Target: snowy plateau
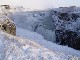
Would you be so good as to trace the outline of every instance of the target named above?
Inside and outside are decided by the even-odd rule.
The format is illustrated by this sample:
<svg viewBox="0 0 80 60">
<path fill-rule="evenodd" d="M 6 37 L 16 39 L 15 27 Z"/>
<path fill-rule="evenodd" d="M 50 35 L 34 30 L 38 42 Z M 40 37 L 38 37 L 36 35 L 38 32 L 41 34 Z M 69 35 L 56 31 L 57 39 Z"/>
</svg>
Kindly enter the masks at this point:
<svg viewBox="0 0 80 60">
<path fill-rule="evenodd" d="M 3 5 L 3 8 L 1 5 L 0 10 L 0 20 L 4 20 L 4 16 L 8 17 L 9 18 L 15 23 L 16 27 L 16 36 L 14 36 L 5 32 L 1 30 L 0 31 L 0 60 L 80 60 L 80 50 L 77 50 L 73 48 L 69 47 L 67 46 L 69 45 L 60 45 L 56 43 L 56 37 L 55 30 L 60 29 L 68 30 L 76 32 L 77 30 L 75 29 L 78 29 L 77 35 L 78 33 L 79 35 L 80 23 L 78 16 L 80 16 L 80 8 L 78 7 L 69 7 L 63 8 L 63 7 L 51 9 L 45 10 L 37 10 L 31 11 L 30 9 L 30 11 L 26 9 L 25 11 L 24 8 L 20 7 L 11 7 L 7 9 L 6 10 Z M 65 27 L 60 24 L 63 24 L 63 21 L 62 20 L 64 20 L 64 19 L 67 20 L 71 20 L 71 25 L 67 23 L 69 22 L 64 23 Z M 63 13 L 68 12 L 65 14 L 69 13 L 68 16 L 61 17 L 60 12 Z M 73 19 L 72 20 L 70 16 L 72 16 Z M 77 20 L 75 24 L 74 20 Z M 60 22 L 57 20 L 61 19 Z M 57 11 L 58 13 L 55 12 Z M 73 17 L 72 15 L 73 13 Z M 75 15 L 75 19 L 74 17 Z"/>
</svg>

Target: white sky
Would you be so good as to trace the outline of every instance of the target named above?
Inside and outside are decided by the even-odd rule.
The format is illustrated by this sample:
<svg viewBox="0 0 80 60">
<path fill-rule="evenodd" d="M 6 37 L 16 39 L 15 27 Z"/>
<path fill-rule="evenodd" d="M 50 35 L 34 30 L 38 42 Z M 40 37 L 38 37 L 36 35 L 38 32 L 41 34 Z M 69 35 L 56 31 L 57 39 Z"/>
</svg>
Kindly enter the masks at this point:
<svg viewBox="0 0 80 60">
<path fill-rule="evenodd" d="M 80 6 L 80 0 L 0 0 L 0 4 L 7 4 L 14 5 L 18 5 L 30 8 L 41 9 L 51 8 L 55 7 L 66 6 Z"/>
</svg>

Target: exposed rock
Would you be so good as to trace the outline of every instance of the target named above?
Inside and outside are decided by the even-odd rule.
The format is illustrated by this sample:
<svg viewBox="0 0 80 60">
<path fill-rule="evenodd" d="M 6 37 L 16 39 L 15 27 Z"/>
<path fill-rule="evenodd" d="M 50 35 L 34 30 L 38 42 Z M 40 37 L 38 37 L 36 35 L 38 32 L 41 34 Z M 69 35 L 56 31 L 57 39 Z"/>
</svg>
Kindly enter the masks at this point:
<svg viewBox="0 0 80 60">
<path fill-rule="evenodd" d="M 70 47 L 80 50 L 80 38 L 79 34 L 78 36 L 76 32 L 65 30 L 67 31 L 58 30 L 57 29 L 55 33 L 56 35 L 56 42 L 60 44 L 61 45 L 68 45 Z"/>
<path fill-rule="evenodd" d="M 76 13 L 68 13 L 70 12 L 64 13 L 65 12 L 61 13 L 63 12 L 58 12 L 55 14 L 54 15 L 57 16 L 57 19 L 54 19 L 55 25 L 56 27 L 55 31 L 56 37 L 56 43 L 60 44 L 61 45 L 68 45 L 70 47 L 80 50 L 80 33 L 78 31 L 80 30 L 80 26 L 79 22 L 80 20 L 80 16 Z M 56 15 L 56 14 L 57 14 L 58 15 Z"/>
<path fill-rule="evenodd" d="M 3 21 L 0 21 L 0 29 L 3 30 L 3 31 L 13 35 L 16 35 L 16 27 L 13 21 L 8 18 Z"/>
</svg>

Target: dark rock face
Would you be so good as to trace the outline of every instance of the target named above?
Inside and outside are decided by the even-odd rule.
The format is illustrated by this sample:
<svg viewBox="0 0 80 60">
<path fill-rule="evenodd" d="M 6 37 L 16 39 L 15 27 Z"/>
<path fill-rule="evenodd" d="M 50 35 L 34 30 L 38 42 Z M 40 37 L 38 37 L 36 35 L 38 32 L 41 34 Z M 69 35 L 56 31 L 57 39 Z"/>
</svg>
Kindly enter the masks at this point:
<svg viewBox="0 0 80 60">
<path fill-rule="evenodd" d="M 78 36 L 76 32 L 66 30 L 64 31 L 60 30 L 56 30 L 55 32 L 56 36 L 56 43 L 59 43 L 61 45 L 68 45 L 70 47 L 74 48 L 78 50 L 80 50 L 80 36 Z"/>
<path fill-rule="evenodd" d="M 71 18 L 74 20 L 75 20 L 79 17 L 80 17 L 78 14 L 72 14 Z"/>
<path fill-rule="evenodd" d="M 69 14 L 67 13 L 59 13 L 59 16 L 58 16 L 60 20 L 64 20 L 69 21 L 70 19 Z"/>
<path fill-rule="evenodd" d="M 78 14 L 74 13 L 58 13 L 58 16 L 60 20 L 70 21 L 71 20 L 75 20 L 79 17 L 80 17 Z"/>
</svg>

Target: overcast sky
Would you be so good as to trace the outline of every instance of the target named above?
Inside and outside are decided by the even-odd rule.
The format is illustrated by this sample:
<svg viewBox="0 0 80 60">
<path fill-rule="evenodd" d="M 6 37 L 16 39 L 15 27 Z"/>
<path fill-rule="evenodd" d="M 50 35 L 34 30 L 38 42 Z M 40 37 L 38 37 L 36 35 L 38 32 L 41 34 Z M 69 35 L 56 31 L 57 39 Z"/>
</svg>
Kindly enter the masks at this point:
<svg viewBox="0 0 80 60">
<path fill-rule="evenodd" d="M 25 7 L 39 9 L 43 9 L 56 7 L 67 6 L 80 6 L 80 0 L 0 0 L 0 4 L 5 4 L 16 5 L 20 5 L 21 7 L 21 5 Z"/>
</svg>

